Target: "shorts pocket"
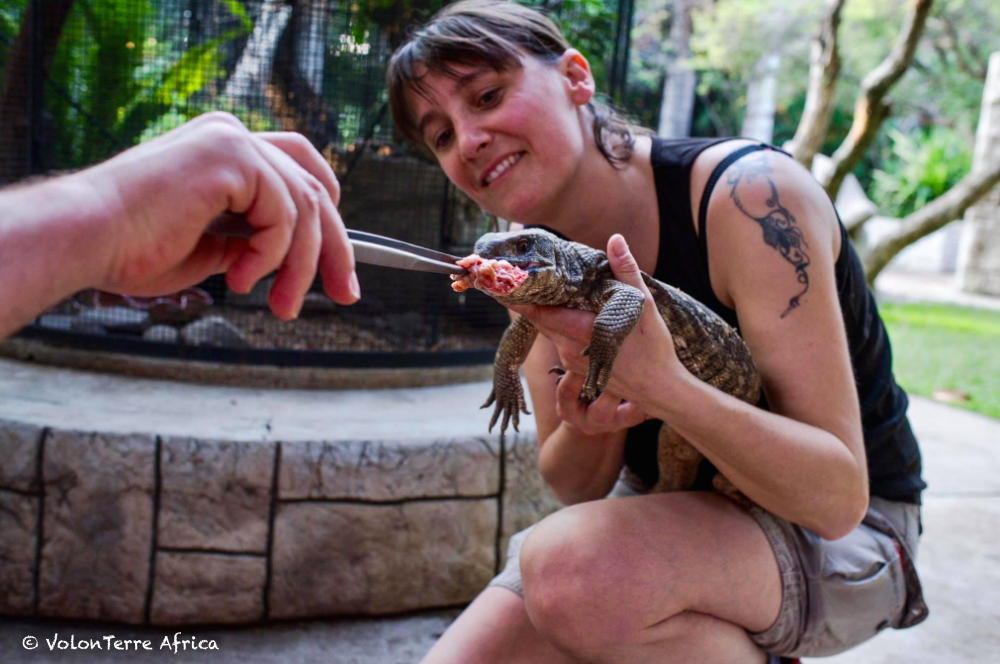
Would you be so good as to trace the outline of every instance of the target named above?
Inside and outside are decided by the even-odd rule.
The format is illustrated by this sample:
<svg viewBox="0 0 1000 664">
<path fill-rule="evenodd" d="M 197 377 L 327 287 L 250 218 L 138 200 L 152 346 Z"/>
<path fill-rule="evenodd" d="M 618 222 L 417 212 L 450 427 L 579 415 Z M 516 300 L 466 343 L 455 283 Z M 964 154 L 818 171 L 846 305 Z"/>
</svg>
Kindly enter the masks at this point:
<svg viewBox="0 0 1000 664">
<path fill-rule="evenodd" d="M 832 542 L 824 541 L 821 576 L 813 590 L 817 594 L 810 600 L 810 609 L 816 612 L 811 621 L 813 634 L 808 648 L 812 657 L 839 653 L 870 638 L 883 629 L 898 623 L 906 601 L 906 591 L 898 549 L 892 538 L 867 526 L 861 526 L 846 537 Z"/>
</svg>

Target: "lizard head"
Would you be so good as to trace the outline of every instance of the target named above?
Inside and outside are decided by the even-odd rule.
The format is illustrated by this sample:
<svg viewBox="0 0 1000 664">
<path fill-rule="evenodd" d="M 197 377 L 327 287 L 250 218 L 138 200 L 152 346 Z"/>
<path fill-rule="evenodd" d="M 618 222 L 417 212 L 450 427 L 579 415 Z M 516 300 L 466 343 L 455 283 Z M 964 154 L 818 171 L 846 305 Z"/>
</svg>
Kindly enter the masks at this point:
<svg viewBox="0 0 1000 664">
<path fill-rule="evenodd" d="M 476 243 L 474 252 L 484 259 L 503 260 L 520 269 L 526 271 L 528 275 L 520 285 L 507 295 L 499 296 L 493 295 L 500 301 L 507 304 L 539 304 L 546 300 L 547 293 L 561 293 L 562 287 L 559 278 L 556 259 L 556 246 L 561 240 L 549 232 L 539 229 L 526 229 L 521 231 L 502 233 L 490 233 L 483 235 Z"/>
</svg>

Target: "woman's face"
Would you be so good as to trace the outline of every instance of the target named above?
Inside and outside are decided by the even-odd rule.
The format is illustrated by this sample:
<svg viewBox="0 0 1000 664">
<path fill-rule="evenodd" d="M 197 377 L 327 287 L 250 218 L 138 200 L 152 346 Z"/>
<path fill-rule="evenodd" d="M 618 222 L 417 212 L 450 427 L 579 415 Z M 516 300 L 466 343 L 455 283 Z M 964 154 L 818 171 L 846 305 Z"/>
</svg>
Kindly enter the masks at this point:
<svg viewBox="0 0 1000 664">
<path fill-rule="evenodd" d="M 426 97 L 410 92 L 409 97 L 413 115 L 425 143 L 437 158 L 448 178 L 487 211 L 508 220 L 529 221 L 543 214 L 566 195 L 585 148 L 588 130 L 580 109 L 593 96 L 593 80 L 586 61 L 578 52 L 570 50 L 553 66 L 530 56 L 521 56 L 521 68 L 500 73 L 487 66 L 457 65 L 458 78 L 432 73 L 422 79 L 428 90 Z"/>
</svg>

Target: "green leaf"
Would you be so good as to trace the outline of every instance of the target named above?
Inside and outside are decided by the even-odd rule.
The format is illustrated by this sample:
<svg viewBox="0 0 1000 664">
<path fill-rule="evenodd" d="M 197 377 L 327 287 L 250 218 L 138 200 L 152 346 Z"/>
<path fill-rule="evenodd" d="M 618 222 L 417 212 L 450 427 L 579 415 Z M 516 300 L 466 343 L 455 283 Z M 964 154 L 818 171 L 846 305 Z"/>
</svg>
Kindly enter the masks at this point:
<svg viewBox="0 0 1000 664">
<path fill-rule="evenodd" d="M 209 82 L 216 79 L 222 74 L 221 61 L 221 45 L 245 33 L 241 30 L 231 30 L 216 38 L 190 48 L 166 72 L 158 84 L 146 83 L 139 94 L 125 107 L 122 118 L 115 128 L 115 133 L 124 142 L 133 142 L 154 121 L 173 107 L 184 105 L 192 95 L 200 90 Z"/>
<path fill-rule="evenodd" d="M 238 0 L 220 0 L 220 2 L 226 6 L 232 14 L 240 19 L 246 32 L 251 32 L 255 26 L 242 3 Z"/>
</svg>

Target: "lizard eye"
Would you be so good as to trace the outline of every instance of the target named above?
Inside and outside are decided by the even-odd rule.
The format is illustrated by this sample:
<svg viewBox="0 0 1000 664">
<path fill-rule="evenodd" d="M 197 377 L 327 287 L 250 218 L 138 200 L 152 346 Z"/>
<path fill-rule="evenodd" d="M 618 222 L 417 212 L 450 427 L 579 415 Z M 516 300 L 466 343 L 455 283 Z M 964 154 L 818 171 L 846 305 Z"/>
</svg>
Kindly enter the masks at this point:
<svg viewBox="0 0 1000 664">
<path fill-rule="evenodd" d="M 517 242 L 516 248 L 517 254 L 522 255 L 528 253 L 530 246 L 530 241 L 526 239 L 522 239 Z"/>
</svg>

